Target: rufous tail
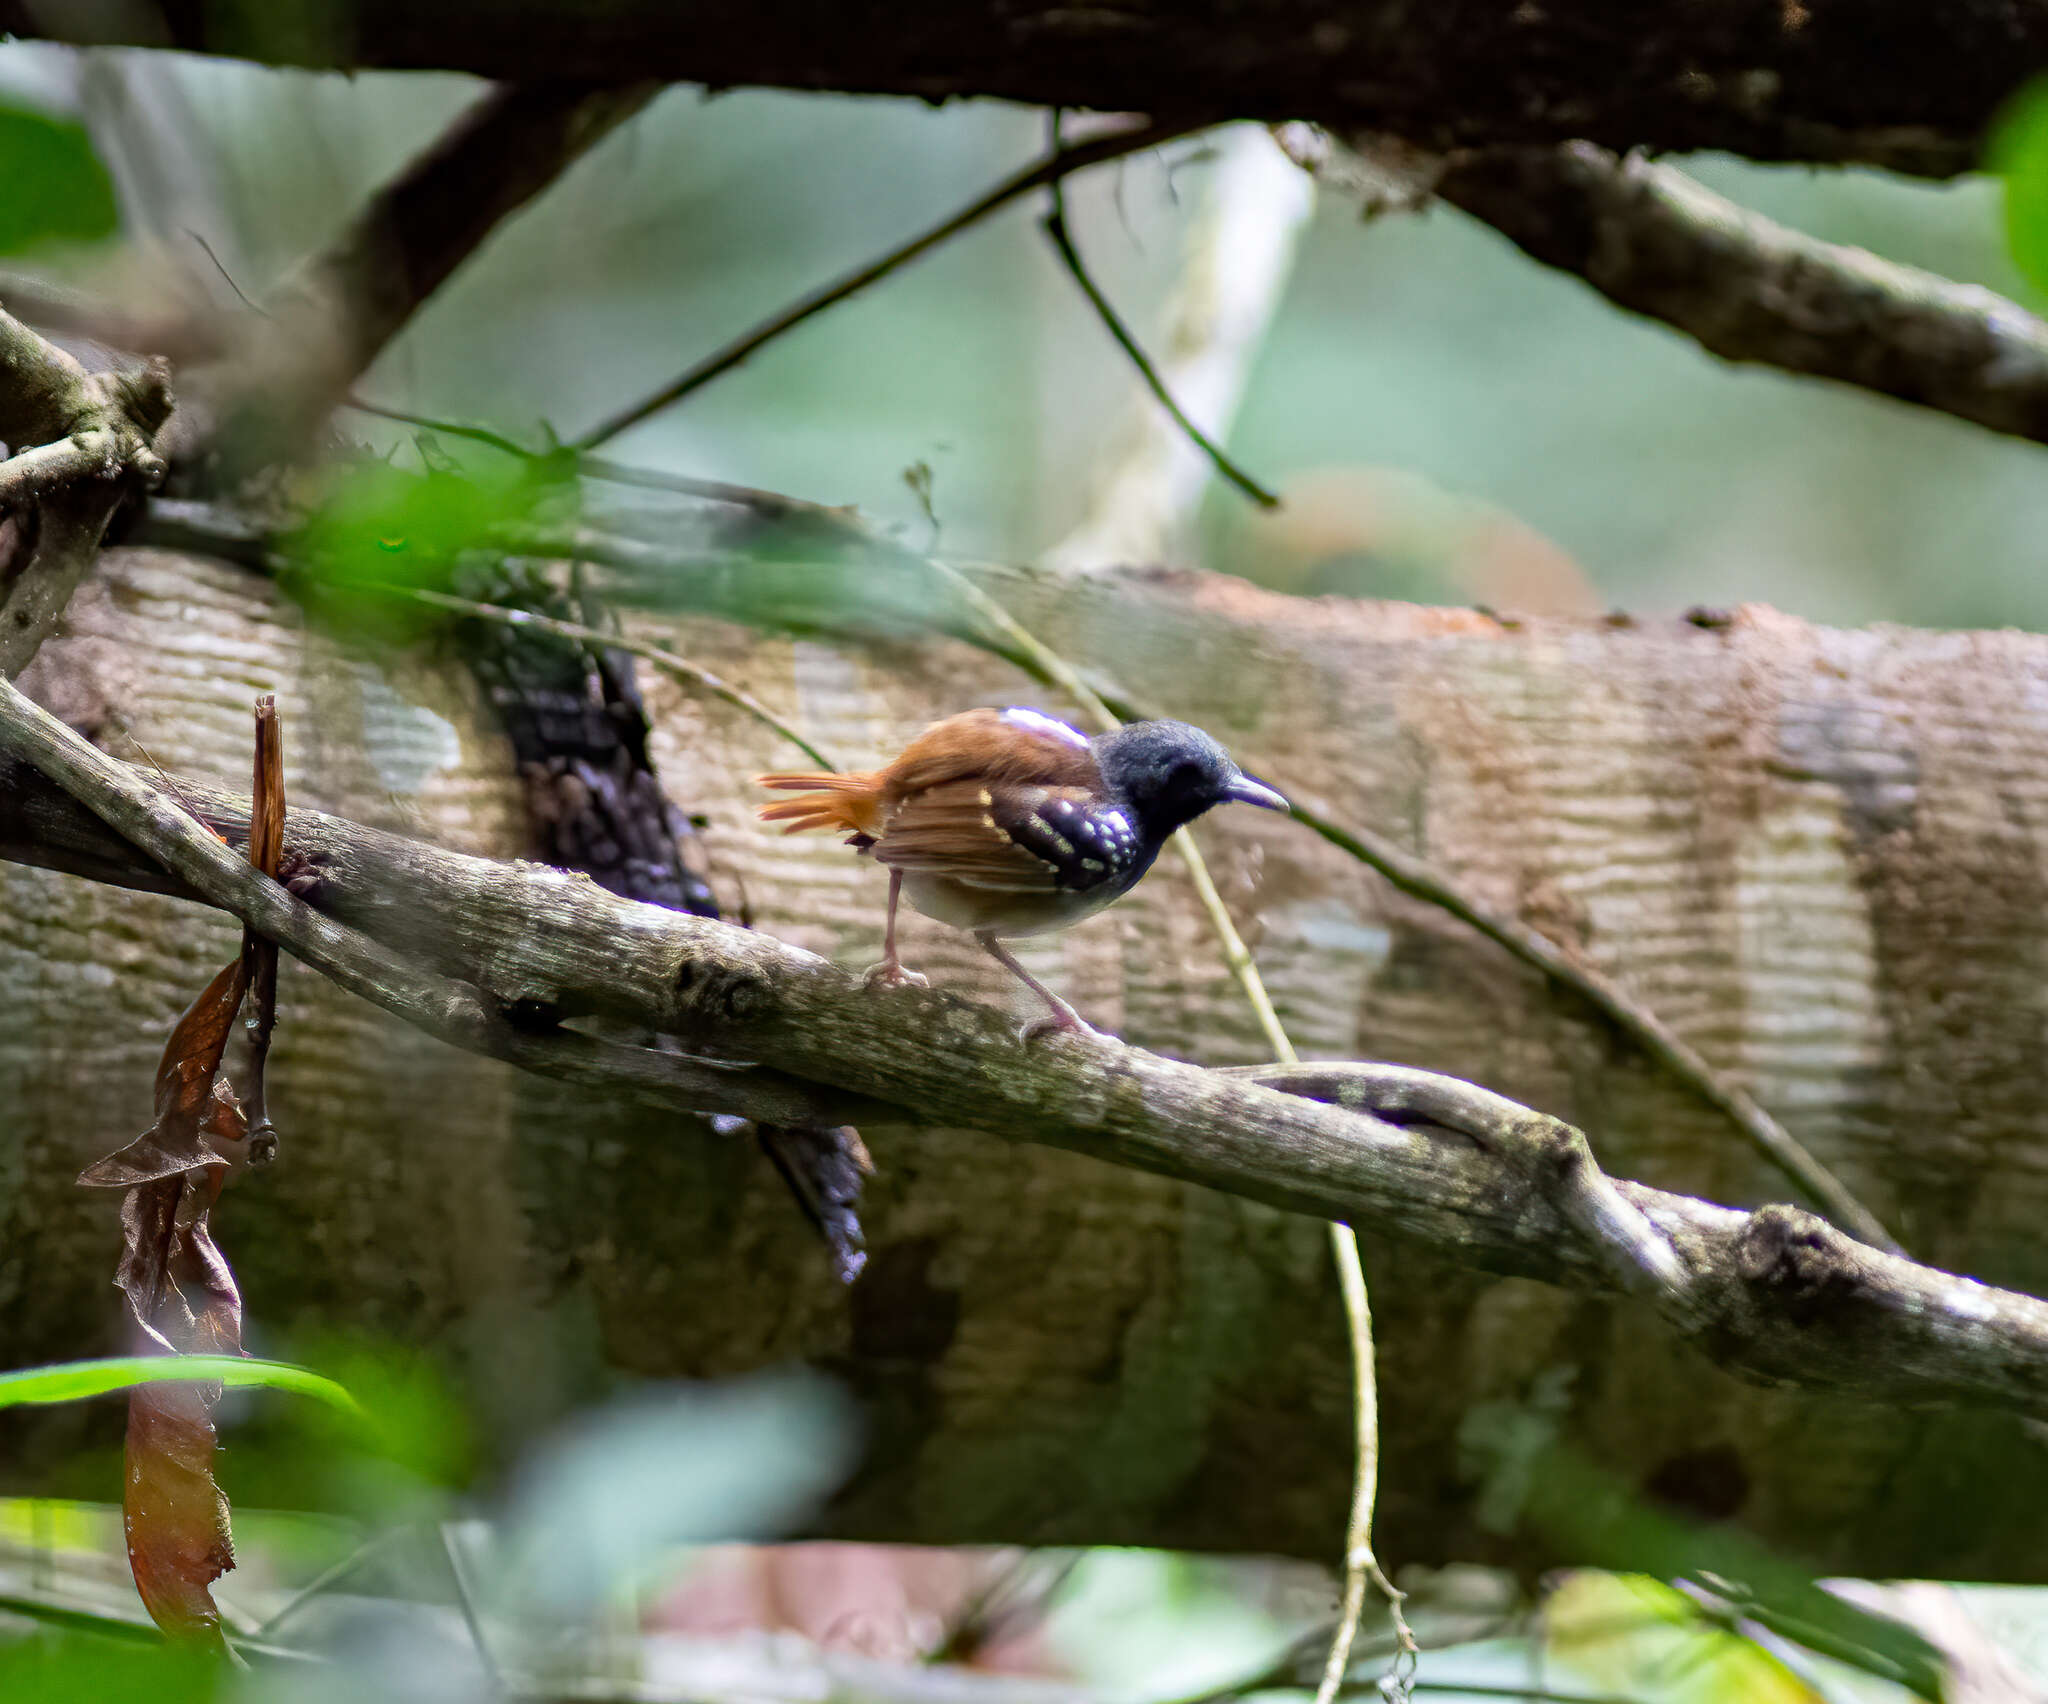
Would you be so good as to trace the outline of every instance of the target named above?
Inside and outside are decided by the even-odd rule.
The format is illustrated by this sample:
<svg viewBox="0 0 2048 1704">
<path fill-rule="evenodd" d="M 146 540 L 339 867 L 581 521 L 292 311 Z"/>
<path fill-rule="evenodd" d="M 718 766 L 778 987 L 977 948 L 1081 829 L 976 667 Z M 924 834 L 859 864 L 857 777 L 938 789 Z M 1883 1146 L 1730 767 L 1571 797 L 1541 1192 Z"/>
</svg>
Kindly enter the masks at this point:
<svg viewBox="0 0 2048 1704">
<path fill-rule="evenodd" d="M 779 791 L 798 791 L 800 796 L 759 806 L 757 814 L 763 821 L 781 823 L 785 834 L 817 830 L 837 830 L 869 836 L 876 831 L 881 777 L 876 773 L 790 772 L 755 776 L 754 784 Z"/>
</svg>

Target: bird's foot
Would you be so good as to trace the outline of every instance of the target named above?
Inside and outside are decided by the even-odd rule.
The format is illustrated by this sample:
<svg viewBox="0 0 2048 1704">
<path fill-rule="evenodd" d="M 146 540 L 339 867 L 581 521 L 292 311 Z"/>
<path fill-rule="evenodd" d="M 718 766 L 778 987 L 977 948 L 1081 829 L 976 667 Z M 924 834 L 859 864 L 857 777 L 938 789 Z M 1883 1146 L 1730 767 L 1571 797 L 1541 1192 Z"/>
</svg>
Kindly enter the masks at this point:
<svg viewBox="0 0 2048 1704">
<path fill-rule="evenodd" d="M 929 987 L 929 979 L 920 973 L 907 969 L 896 958 L 888 958 L 866 970 L 862 983 L 868 990 L 893 987 Z"/>
<path fill-rule="evenodd" d="M 1047 1035 L 1069 1033 L 1087 1037 L 1100 1037 L 1103 1033 L 1082 1019 L 1077 1012 L 1062 1003 L 1056 1010 L 1022 1025 L 1021 1038 L 1026 1045 Z"/>
</svg>

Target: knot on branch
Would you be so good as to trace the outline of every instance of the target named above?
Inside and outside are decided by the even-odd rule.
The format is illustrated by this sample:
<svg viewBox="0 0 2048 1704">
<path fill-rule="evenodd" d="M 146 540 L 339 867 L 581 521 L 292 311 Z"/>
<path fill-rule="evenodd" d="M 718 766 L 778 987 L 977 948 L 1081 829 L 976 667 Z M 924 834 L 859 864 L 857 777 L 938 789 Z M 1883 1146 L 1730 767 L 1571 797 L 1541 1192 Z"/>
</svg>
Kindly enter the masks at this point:
<svg viewBox="0 0 2048 1704">
<path fill-rule="evenodd" d="M 1736 1246 L 1736 1270 L 1754 1298 L 1791 1325 L 1808 1328 L 1863 1294 L 1864 1287 L 1853 1265 L 1853 1243 L 1815 1216 L 1790 1205 L 1776 1204 L 1759 1208 L 1750 1215 Z"/>
<path fill-rule="evenodd" d="M 683 961 L 673 978 L 677 1027 L 691 1028 L 749 1024 L 764 1018 L 776 1003 L 774 993 L 761 973 L 752 967 L 696 955 Z"/>
<path fill-rule="evenodd" d="M 113 398 L 123 414 L 137 427 L 146 439 L 152 440 L 168 421 L 174 405 L 169 362 L 159 357 L 150 359 L 142 368 L 114 375 L 111 387 Z"/>
</svg>

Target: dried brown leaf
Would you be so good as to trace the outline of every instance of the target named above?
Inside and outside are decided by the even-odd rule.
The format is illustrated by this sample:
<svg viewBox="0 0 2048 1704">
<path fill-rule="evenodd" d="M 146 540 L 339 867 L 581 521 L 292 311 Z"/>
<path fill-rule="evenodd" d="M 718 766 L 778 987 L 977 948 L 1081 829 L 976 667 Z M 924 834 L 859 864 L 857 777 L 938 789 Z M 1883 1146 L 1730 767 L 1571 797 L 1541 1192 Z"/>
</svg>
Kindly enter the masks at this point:
<svg viewBox="0 0 2048 1704">
<path fill-rule="evenodd" d="M 174 1637 L 218 1640 L 219 1616 L 207 1587 L 234 1563 L 226 1500 L 211 1475 L 216 1438 L 210 1415 L 221 1394 L 214 1384 L 155 1384 L 131 1391 L 124 1496 L 124 1528 L 136 1587 L 157 1626 Z M 132 1187 L 123 1203 L 124 1252 L 116 1280 L 128 1299 L 139 1352 L 241 1354 L 242 1305 L 233 1272 L 211 1236 L 209 1217 L 225 1177 L 217 1168 L 200 1168 Z"/>
<path fill-rule="evenodd" d="M 270 1130 L 262 1111 L 262 1068 L 274 1012 L 276 947 L 245 929 L 241 951 L 182 1015 L 167 1043 L 156 1078 L 156 1120 L 142 1137 L 81 1173 L 81 1184 L 127 1187 L 122 1213 L 124 1243 L 115 1281 L 127 1300 L 138 1353 L 240 1354 L 243 1308 L 233 1271 L 211 1236 L 210 1214 L 219 1197 L 231 1153 L 255 1152 L 254 1135 Z M 220 1619 L 209 1585 L 234 1565 L 228 1503 L 212 1476 L 217 1439 L 211 1416 L 221 1394 L 217 1384 L 138 1385 L 130 1395 L 123 1524 L 136 1588 L 155 1623 L 171 1637 L 221 1643 Z M 256 801 L 250 840 L 251 861 L 274 879 L 281 857 L 284 808 L 278 719 L 267 695 L 256 709 Z M 251 1108 L 246 1114 L 220 1068 L 244 994 L 250 994 Z"/>
<path fill-rule="evenodd" d="M 156 1120 L 149 1130 L 126 1147 L 96 1162 L 79 1175 L 79 1184 L 100 1187 L 131 1187 L 174 1176 L 192 1168 L 225 1166 L 228 1162 L 206 1145 L 204 1134 L 219 1118 L 215 1084 L 225 1046 L 246 986 L 246 970 L 241 958 L 223 969 L 184 1013 L 173 1030 L 159 1066 L 156 1087 Z"/>
<path fill-rule="evenodd" d="M 227 1502 L 211 1473 L 217 1437 L 210 1418 L 212 1399 L 201 1386 L 182 1384 L 138 1386 L 131 1396 L 126 1445 L 124 1524 L 131 1569 L 139 1595 L 156 1625 L 171 1637 L 214 1642 L 221 1639 L 219 1612 L 208 1587 L 235 1564 Z"/>
</svg>

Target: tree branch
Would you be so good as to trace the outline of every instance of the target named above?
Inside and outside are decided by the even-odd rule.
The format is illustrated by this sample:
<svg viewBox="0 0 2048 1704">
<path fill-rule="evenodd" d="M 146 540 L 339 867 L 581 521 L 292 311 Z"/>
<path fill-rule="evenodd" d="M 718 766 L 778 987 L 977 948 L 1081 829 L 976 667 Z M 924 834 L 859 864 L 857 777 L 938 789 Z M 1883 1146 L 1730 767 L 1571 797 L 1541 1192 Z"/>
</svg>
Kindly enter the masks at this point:
<svg viewBox="0 0 2048 1704">
<path fill-rule="evenodd" d="M 1044 106 L 1174 115 L 1196 125 L 1235 119 L 1313 119 L 1341 130 L 1387 130 L 1433 150 L 1588 139 L 1616 149 L 1723 149 L 1767 159 L 1862 162 L 1939 176 L 1970 168 L 1997 107 L 2048 64 L 2048 13 L 1995 0 L 1840 0 L 1839 4 L 1613 7 L 1582 0 L 1490 9 L 1418 8 L 1388 0 L 1257 0 L 1231 7 L 1190 7 L 1171 0 L 1125 0 L 1113 7 L 1075 7 L 1056 0 L 964 7 L 951 0 L 911 0 L 878 14 L 863 8 L 822 9 L 801 0 L 714 0 L 680 9 L 664 0 L 474 0 L 428 7 L 401 0 L 334 0 L 314 27 L 273 28 L 265 10 L 179 5 L 86 8 L 0 0 L 0 29 L 26 35 L 162 46 L 314 67 L 460 70 L 496 79 L 669 80 L 947 99 L 989 95 Z"/>
<path fill-rule="evenodd" d="M 118 502 L 131 486 L 155 486 L 165 471 L 153 445 L 171 410 L 166 368 L 156 362 L 136 372 L 87 373 L 75 359 L 11 316 L 0 312 L 0 438 L 16 453 L 0 463 L 0 509 L 17 513 L 38 508 L 35 544 L 24 566 L 10 576 L 0 563 L 0 679 L 10 679 L 26 667 L 59 621 L 76 585 L 91 565 L 102 533 Z"/>
<path fill-rule="evenodd" d="M 125 766 L 109 757 L 0 680 L 0 750 L 12 752 L 87 808 L 128 846 L 147 854 L 159 880 L 166 871 L 176 879 L 168 891 L 183 891 L 222 907 L 354 993 L 451 1045 L 571 1082 L 625 1089 L 679 1110 L 723 1112 L 780 1122 L 834 1122 L 861 1112 L 857 1102 L 730 1062 L 619 1044 L 550 1025 L 544 1015 L 516 1024 L 511 1014 L 528 1003 L 515 996 L 492 1001 L 464 975 L 419 968 L 390 945 L 316 911 L 252 866 L 223 839 Z M 318 859 L 294 841 L 288 816 L 286 871 Z M 248 802 L 238 799 L 235 823 L 241 845 L 248 839 Z"/>
<path fill-rule="evenodd" d="M 249 347 L 207 386 L 220 400 L 193 428 L 222 450 L 229 472 L 277 461 L 305 443 L 404 324 L 503 221 L 652 99 L 660 87 L 642 80 L 610 89 L 548 81 L 490 91 L 378 193 L 327 249 L 310 257 L 271 293 L 247 325 Z"/>
<path fill-rule="evenodd" d="M 0 689 L 0 746 L 25 761 L 0 766 L 0 855 L 203 896 L 375 997 L 403 975 L 463 979 L 468 995 L 426 982 L 413 1009 L 449 1040 L 524 1064 L 573 1031 L 523 1037 L 503 1014 L 517 1011 L 533 1024 L 579 1016 L 617 1019 L 725 1057 L 762 1061 L 757 1072 L 697 1071 L 694 1081 L 736 1111 L 760 1086 L 810 1085 L 806 1117 L 900 1118 L 1055 1146 L 1426 1245 L 1461 1263 L 1599 1293 L 1636 1291 L 1709 1357 L 1752 1378 L 1890 1402 L 1964 1401 L 2048 1417 L 2048 1303 L 1884 1255 L 1787 1206 L 1743 1212 L 1629 1183 L 1604 1184 L 1576 1130 L 1456 1084 L 1421 1109 L 1464 1130 L 1461 1135 L 1387 1121 L 1416 1116 L 1413 1083 L 1364 1083 L 1347 1067 L 1280 1079 L 1329 1097 L 1327 1103 L 1084 1035 L 1026 1046 L 1004 1014 L 921 988 L 869 993 L 852 974 L 760 934 L 627 901 L 548 868 L 463 857 L 311 812 L 290 813 L 285 857 L 313 886 L 321 916 L 265 881 L 132 774 L 8 689 Z M 644 1089 L 644 1066 L 592 1042 L 573 1062 L 580 1080 Z M 246 832 L 246 802 L 195 785 L 196 808 L 231 839 Z M 343 954 L 356 930 L 408 963 L 352 966 Z M 122 843 L 131 831 L 177 872 L 175 881 Z M 73 790 L 122 823 L 117 836 L 67 798 Z"/>
<path fill-rule="evenodd" d="M 2038 442 L 2048 442 L 2048 324 L 1996 293 L 1799 233 L 1732 202 L 1670 167 L 1575 142 L 1557 149 L 1498 150 L 1448 159 L 1435 188 L 1439 196 L 1500 231 L 1538 261 L 1576 275 L 1619 306 L 1673 326 L 1721 358 L 1850 384 Z"/>
</svg>

